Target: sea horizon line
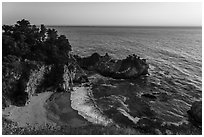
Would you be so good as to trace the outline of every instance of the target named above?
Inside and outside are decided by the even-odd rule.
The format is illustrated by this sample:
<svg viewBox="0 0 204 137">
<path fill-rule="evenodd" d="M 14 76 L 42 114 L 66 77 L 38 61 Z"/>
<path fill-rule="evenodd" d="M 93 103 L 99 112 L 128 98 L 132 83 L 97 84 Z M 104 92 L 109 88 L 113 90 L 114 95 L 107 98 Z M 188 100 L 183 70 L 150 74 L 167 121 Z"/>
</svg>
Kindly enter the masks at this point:
<svg viewBox="0 0 204 137">
<path fill-rule="evenodd" d="M 132 25 L 45 25 L 44 23 L 45 26 L 50 27 L 56 26 L 59 27 L 108 27 L 106 28 L 110 27 L 115 28 L 113 27 L 118 28 L 118 27 L 122 28 L 124 27 L 125 28 L 202 28 L 202 26 L 144 26 L 134 25 L 136 26 Z"/>
</svg>

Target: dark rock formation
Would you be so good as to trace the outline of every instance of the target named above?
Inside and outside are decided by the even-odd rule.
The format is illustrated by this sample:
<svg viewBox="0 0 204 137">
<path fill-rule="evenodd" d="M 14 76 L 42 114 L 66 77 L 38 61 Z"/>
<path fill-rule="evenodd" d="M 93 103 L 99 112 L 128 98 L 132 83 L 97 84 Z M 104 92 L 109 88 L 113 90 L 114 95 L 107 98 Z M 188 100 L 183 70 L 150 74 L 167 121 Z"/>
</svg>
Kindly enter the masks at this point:
<svg viewBox="0 0 204 137">
<path fill-rule="evenodd" d="M 142 94 L 141 96 L 142 98 L 146 98 L 150 100 L 154 101 L 158 98 L 157 97 L 151 94 L 147 94 L 149 93 L 145 94 Z"/>
<path fill-rule="evenodd" d="M 107 54 L 103 56 L 101 56 L 97 53 L 95 53 L 91 55 L 92 56 L 82 58 L 78 56 L 75 55 L 75 57 L 80 66 L 84 69 L 88 70 L 92 70 L 97 72 L 104 76 L 111 77 L 117 79 L 131 79 L 139 77 L 139 76 L 148 74 L 148 69 L 149 67 L 145 59 L 139 59 L 141 58 L 137 56 L 133 54 L 134 55 L 129 56 L 125 59 L 120 60 L 114 59 Z"/>
<path fill-rule="evenodd" d="M 136 96 L 132 96 L 134 97 L 129 97 L 131 98 L 127 99 L 125 103 L 128 104 L 128 107 L 130 110 L 129 114 L 135 117 L 136 117 L 136 116 L 140 118 L 144 117 L 148 117 L 152 118 L 156 116 L 156 115 L 155 111 L 151 109 L 150 105 L 148 104 L 140 98 Z"/>
<path fill-rule="evenodd" d="M 194 124 L 198 125 L 202 125 L 202 101 L 195 101 L 192 105 L 190 111 L 189 109 L 188 113 L 190 117 L 190 119 Z"/>
<path fill-rule="evenodd" d="M 142 118 L 138 121 L 137 126 L 136 124 L 137 129 L 140 129 L 142 133 L 143 132 L 154 134 L 158 134 L 159 133 L 154 130 L 157 129 L 162 135 L 162 121 L 160 119 L 156 118 L 149 119 L 151 118 L 144 118 L 146 117 Z"/>
<path fill-rule="evenodd" d="M 98 53 L 93 53 L 91 56 L 82 58 L 80 56 L 76 55 L 74 55 L 74 57 L 77 61 L 81 68 L 88 70 L 89 70 L 93 69 L 91 68 L 95 66 L 98 61 L 99 63 L 99 61 L 101 57 Z"/>
<path fill-rule="evenodd" d="M 73 82 L 76 83 L 81 83 L 88 82 L 88 79 L 86 73 L 84 71 L 79 65 L 77 61 L 73 55 L 72 57 L 71 53 L 69 56 L 68 63 L 66 64 L 69 71 L 70 73 L 71 71 L 74 75 L 73 76 Z"/>
<path fill-rule="evenodd" d="M 24 105 L 28 97 L 28 93 L 25 92 L 27 85 L 28 80 L 29 82 L 29 77 L 32 70 L 37 69 L 39 68 L 39 64 L 33 61 L 27 61 L 12 55 L 10 55 L 8 56 L 3 58 L 2 69 L 2 86 L 3 108 L 9 106 L 7 105 L 13 104 L 19 106 Z"/>
</svg>

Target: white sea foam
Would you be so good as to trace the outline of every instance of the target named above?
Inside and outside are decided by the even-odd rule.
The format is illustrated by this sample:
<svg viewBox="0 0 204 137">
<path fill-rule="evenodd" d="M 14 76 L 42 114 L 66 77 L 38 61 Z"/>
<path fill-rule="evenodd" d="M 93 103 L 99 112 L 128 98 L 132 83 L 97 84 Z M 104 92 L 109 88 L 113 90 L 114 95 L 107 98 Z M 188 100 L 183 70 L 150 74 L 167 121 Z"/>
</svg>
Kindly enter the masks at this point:
<svg viewBox="0 0 204 137">
<path fill-rule="evenodd" d="M 124 103 L 126 99 L 127 98 L 121 95 L 118 96 L 112 95 L 108 97 L 116 101 L 114 102 L 117 102 L 117 104 L 121 104 L 121 106 L 117 108 L 118 111 L 130 120 L 134 122 L 135 124 L 141 119 L 139 117 L 135 117 L 131 116 L 128 112 L 130 112 L 130 111 L 127 104 Z"/>
<path fill-rule="evenodd" d="M 89 88 L 85 87 L 73 87 L 74 91 L 71 92 L 71 107 L 75 110 L 77 110 L 79 115 L 80 115 L 86 119 L 90 122 L 96 124 L 100 124 L 106 126 L 113 123 L 113 121 L 112 120 L 108 118 L 104 115 L 102 113 L 98 108 L 92 99 L 92 97 L 91 90 Z"/>
<path fill-rule="evenodd" d="M 134 117 L 132 116 L 123 109 L 119 108 L 117 109 L 125 116 L 136 124 L 137 124 L 138 121 L 139 123 L 140 118 L 138 117 Z"/>
</svg>

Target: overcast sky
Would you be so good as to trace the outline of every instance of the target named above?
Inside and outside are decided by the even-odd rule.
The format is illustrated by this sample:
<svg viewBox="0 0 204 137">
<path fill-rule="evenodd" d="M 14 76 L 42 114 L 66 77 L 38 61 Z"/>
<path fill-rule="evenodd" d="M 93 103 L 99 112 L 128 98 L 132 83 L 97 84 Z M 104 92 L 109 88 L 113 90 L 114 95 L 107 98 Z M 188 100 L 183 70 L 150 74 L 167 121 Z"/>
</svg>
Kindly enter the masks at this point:
<svg viewBox="0 0 204 137">
<path fill-rule="evenodd" d="M 30 3 L 5 3 L 5 1 L 2 5 L 2 24 L 14 24 L 17 20 L 26 19 L 30 21 L 33 24 L 40 25 L 38 24 L 53 25 L 116 25 L 151 26 L 202 26 L 202 3 L 139 3 L 138 2 L 132 3 L 76 3 L 69 3 L 71 2 L 63 3 Z"/>
</svg>

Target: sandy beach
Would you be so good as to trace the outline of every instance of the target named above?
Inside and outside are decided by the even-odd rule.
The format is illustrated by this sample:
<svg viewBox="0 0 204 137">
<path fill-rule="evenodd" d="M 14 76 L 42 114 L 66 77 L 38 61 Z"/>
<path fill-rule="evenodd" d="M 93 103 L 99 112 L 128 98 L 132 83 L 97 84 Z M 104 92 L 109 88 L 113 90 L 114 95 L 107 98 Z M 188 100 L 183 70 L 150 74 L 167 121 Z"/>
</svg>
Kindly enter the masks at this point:
<svg viewBox="0 0 204 137">
<path fill-rule="evenodd" d="M 15 122 L 16 122 L 19 127 L 26 127 L 30 126 L 35 128 L 42 127 L 46 125 L 52 126 L 61 125 L 65 125 L 73 127 L 78 127 L 82 126 L 87 125 L 87 123 L 85 119 L 79 115 L 78 115 L 77 111 L 76 111 L 71 108 L 70 93 L 63 93 L 43 92 L 45 93 L 41 93 L 36 96 L 32 96 L 31 98 L 25 106 L 21 107 L 14 106 L 12 105 L 4 110 L 3 111 L 3 117 L 4 117 Z"/>
<path fill-rule="evenodd" d="M 30 102 L 23 107 L 19 107 L 11 105 L 10 107 L 6 108 L 3 111 L 3 117 L 5 117 L 8 119 L 14 121 L 12 122 L 17 122 L 18 126 L 21 127 L 28 127 L 26 126 L 39 127 L 47 125 L 53 126 L 57 125 L 56 124 L 48 119 L 47 118 L 47 112 L 44 106 L 44 105 L 46 101 L 53 93 L 54 92 L 43 92 L 45 93 L 41 93 L 36 96 L 32 96 L 28 102 Z"/>
</svg>

